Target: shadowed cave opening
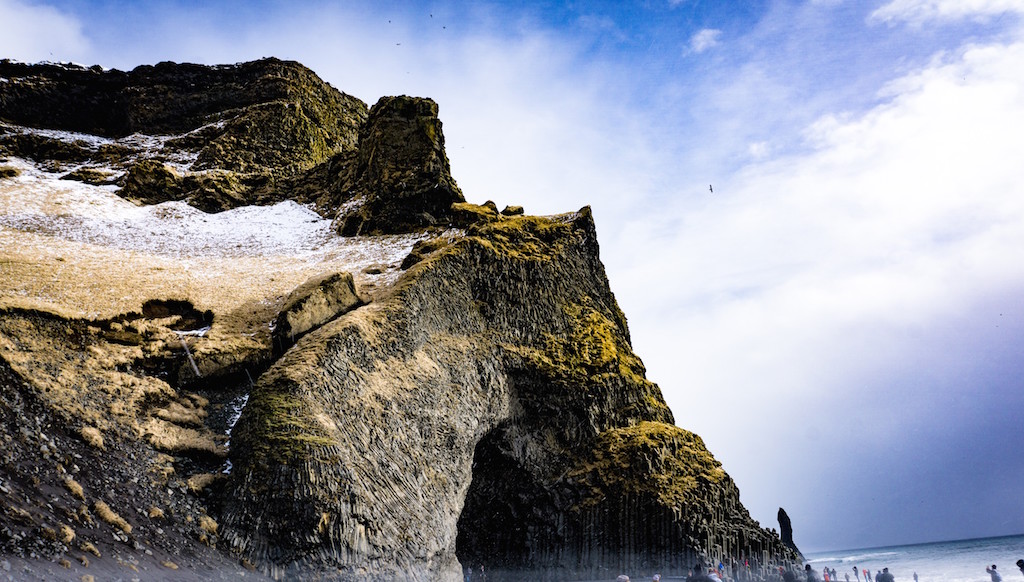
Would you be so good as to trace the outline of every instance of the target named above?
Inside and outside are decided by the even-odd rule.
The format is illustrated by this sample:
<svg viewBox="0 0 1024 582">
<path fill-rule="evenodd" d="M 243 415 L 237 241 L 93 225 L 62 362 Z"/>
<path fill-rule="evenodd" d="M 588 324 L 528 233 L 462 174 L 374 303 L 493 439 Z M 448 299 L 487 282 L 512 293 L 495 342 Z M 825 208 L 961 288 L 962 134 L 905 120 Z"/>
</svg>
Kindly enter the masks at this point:
<svg viewBox="0 0 1024 582">
<path fill-rule="evenodd" d="M 545 558 L 553 548 L 557 547 L 556 504 L 550 486 L 546 487 L 537 479 L 537 473 L 524 466 L 517 457 L 509 425 L 493 429 L 477 444 L 474 455 L 471 483 L 457 527 L 456 554 L 464 569 L 470 566 L 476 573 L 482 564 L 493 576 L 502 571 L 519 571 L 544 567 Z"/>
</svg>

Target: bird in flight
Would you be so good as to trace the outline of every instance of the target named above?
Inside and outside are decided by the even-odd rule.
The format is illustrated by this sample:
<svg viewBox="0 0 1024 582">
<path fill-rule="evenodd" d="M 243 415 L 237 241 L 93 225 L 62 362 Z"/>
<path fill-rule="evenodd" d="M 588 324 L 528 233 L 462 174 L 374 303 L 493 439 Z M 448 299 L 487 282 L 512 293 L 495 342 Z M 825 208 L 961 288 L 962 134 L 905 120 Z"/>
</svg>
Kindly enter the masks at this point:
<svg viewBox="0 0 1024 582">
<path fill-rule="evenodd" d="M 709 190 L 712 194 L 714 192 L 713 189 L 712 185 L 709 184 Z"/>
</svg>

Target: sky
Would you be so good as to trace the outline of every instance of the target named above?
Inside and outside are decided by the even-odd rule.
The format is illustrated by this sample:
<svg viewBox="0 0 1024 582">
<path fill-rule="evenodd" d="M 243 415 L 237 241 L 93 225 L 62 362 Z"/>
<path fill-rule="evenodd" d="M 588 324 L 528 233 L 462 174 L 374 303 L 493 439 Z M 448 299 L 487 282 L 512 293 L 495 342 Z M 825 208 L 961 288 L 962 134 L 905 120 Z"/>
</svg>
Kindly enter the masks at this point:
<svg viewBox="0 0 1024 582">
<path fill-rule="evenodd" d="M 339 89 L 371 104 L 384 95 L 428 96 L 438 101 L 452 172 L 469 201 L 523 205 L 530 214 L 555 214 L 592 206 L 611 287 L 629 320 L 633 343 L 682 426 L 699 434 L 740 488 L 742 502 L 764 527 L 775 527 L 780 505 L 792 518 L 796 543 L 806 552 L 1024 533 L 1024 429 L 1024 162 L 1024 3 L 1020 0 L 686 0 L 493 2 L 364 2 L 0 0 L 0 57 L 73 62 L 125 69 L 166 60 L 216 64 L 273 56 L 300 61 Z"/>
</svg>

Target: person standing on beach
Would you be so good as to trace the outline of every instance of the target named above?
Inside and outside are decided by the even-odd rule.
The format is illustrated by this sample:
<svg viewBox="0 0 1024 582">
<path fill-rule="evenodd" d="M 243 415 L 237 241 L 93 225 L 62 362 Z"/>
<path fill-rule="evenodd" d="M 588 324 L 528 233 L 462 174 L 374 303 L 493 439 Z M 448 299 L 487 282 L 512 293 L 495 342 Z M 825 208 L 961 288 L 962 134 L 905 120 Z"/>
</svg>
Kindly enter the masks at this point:
<svg viewBox="0 0 1024 582">
<path fill-rule="evenodd" d="M 819 580 L 816 571 L 812 569 L 811 565 L 807 564 L 805 567 L 805 574 L 806 582 L 818 582 Z"/>
<path fill-rule="evenodd" d="M 855 579 L 859 582 L 860 580 L 860 571 L 857 566 L 853 566 L 853 570 L 855 575 Z"/>
<path fill-rule="evenodd" d="M 918 582 L 918 575 L 915 570 L 913 573 L 913 576 L 914 582 Z"/>
<path fill-rule="evenodd" d="M 992 582 L 1002 582 L 1002 578 L 1000 574 L 996 570 L 996 565 L 994 564 L 990 567 L 986 567 L 986 572 L 990 574 Z"/>
<path fill-rule="evenodd" d="M 707 576 L 704 572 L 703 566 L 700 564 L 696 564 L 693 569 L 691 574 L 686 578 L 686 582 L 709 582 L 709 578 Z"/>
<path fill-rule="evenodd" d="M 1024 574 L 1024 559 L 1018 559 L 1016 563 L 1016 564 L 1021 571 L 1022 574 Z"/>
<path fill-rule="evenodd" d="M 887 567 L 884 567 L 879 577 L 879 582 L 894 582 L 894 577 L 889 571 Z"/>
</svg>

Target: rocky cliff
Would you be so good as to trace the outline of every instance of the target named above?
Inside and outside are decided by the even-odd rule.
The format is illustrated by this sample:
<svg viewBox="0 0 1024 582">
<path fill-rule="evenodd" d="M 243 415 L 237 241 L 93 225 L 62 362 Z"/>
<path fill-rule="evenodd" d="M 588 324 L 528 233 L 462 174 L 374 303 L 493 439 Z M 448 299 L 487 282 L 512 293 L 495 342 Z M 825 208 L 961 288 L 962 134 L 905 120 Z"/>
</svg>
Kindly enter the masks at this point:
<svg viewBox="0 0 1024 582">
<path fill-rule="evenodd" d="M 184 567 L 195 578 L 269 575 L 278 579 L 459 580 L 463 568 L 485 566 L 492 580 L 614 579 L 615 575 L 684 574 L 695 563 L 724 563 L 737 578 L 757 577 L 798 559 L 794 550 L 748 517 L 734 484 L 697 436 L 676 426 L 657 386 L 648 380 L 600 262 L 597 230 L 588 208 L 552 217 L 525 216 L 520 209 L 467 203 L 450 172 L 437 105 L 428 99 L 386 96 L 371 108 L 329 86 L 299 64 L 272 60 L 216 67 L 164 63 L 124 72 L 73 66 L 0 64 L 0 270 L 0 367 L 2 434 L 0 549 L 26 576 L 42 578 L 125 568 L 152 574 Z"/>
</svg>

